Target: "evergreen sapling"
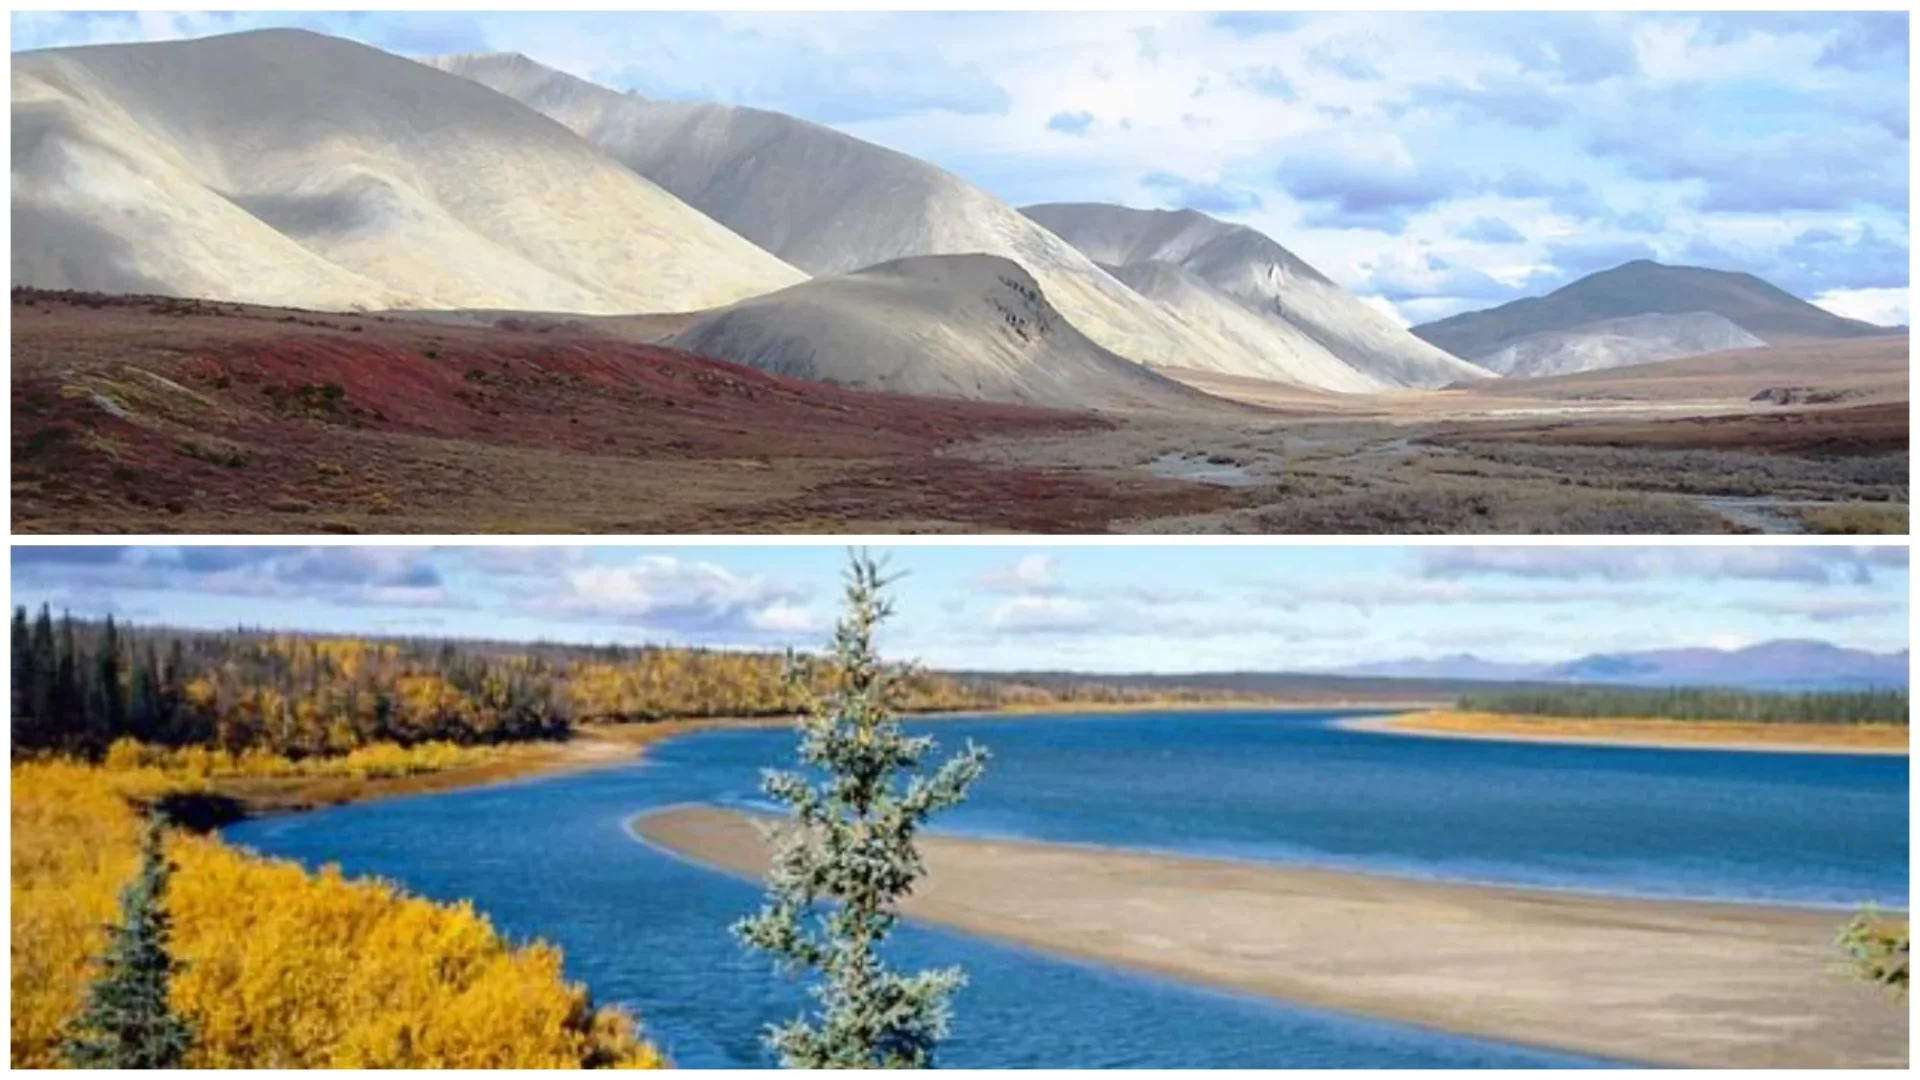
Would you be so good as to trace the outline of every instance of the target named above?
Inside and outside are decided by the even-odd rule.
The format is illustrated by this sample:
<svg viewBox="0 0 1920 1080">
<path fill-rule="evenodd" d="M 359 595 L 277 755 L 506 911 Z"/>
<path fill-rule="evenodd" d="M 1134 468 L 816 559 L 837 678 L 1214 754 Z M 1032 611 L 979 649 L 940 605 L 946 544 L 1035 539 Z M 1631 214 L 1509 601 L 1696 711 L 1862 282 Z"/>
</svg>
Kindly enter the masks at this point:
<svg viewBox="0 0 1920 1080">
<path fill-rule="evenodd" d="M 162 904 L 172 868 L 164 853 L 159 818 L 148 820 L 139 873 L 122 891 L 120 899 L 121 921 L 111 929 L 110 943 L 100 962 L 101 973 L 89 990 L 83 1009 L 70 1024 L 61 1048 L 68 1063 L 75 1068 L 152 1069 L 181 1068 L 193 1040 L 189 1026 L 172 1012 L 168 996 L 171 978 L 178 967 L 167 951 L 171 921 Z"/>
<path fill-rule="evenodd" d="M 836 628 L 832 655 L 811 675 L 795 665 L 791 676 L 808 706 L 799 723 L 798 758 L 806 771 L 767 771 L 764 793 L 788 808 L 788 819 L 774 835 L 767 899 L 760 912 L 736 924 L 734 932 L 747 946 L 772 953 L 783 970 L 815 972 L 816 1013 L 770 1029 L 766 1041 L 789 1068 L 923 1068 L 932 1066 L 935 1048 L 947 1033 L 950 997 L 966 981 L 959 967 L 902 974 L 887 967 L 879 951 L 898 919 L 898 905 L 925 871 L 914 838 L 932 814 L 960 803 L 985 766 L 988 752 L 972 743 L 929 775 L 918 769 L 933 740 L 904 735 L 896 715 L 909 668 L 881 663 L 874 650 L 873 630 L 893 613 L 879 564 L 857 553 L 847 574 L 845 611 Z"/>
</svg>

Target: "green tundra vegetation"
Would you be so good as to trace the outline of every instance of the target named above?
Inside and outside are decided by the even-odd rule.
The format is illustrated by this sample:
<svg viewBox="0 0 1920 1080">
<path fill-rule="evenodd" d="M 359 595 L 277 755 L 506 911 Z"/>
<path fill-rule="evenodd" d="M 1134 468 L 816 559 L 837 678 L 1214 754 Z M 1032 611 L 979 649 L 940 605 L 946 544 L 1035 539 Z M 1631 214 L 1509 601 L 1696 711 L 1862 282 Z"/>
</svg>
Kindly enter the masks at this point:
<svg viewBox="0 0 1920 1080">
<path fill-rule="evenodd" d="M 1838 944 L 1851 959 L 1857 977 L 1888 988 L 1904 1006 L 1909 989 L 1910 926 L 1907 920 L 1888 918 L 1874 909 L 1859 912 L 1840 932 Z"/>
<path fill-rule="evenodd" d="M 1731 689 L 1568 686 L 1490 691 L 1461 695 L 1456 706 L 1463 712 L 1578 718 L 1641 718 L 1698 721 L 1725 721 L 1827 724 L 1908 724 L 1908 692 L 1900 689 L 1877 689 L 1786 693 Z"/>
</svg>

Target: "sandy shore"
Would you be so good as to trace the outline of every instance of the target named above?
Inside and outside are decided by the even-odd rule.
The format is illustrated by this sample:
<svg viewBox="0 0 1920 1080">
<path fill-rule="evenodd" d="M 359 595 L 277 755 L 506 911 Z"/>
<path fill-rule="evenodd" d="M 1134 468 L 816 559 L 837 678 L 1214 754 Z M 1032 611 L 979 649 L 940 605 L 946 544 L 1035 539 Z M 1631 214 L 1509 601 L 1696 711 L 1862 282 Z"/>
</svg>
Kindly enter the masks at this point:
<svg viewBox="0 0 1920 1080">
<path fill-rule="evenodd" d="M 922 840 L 930 874 L 905 908 L 911 917 L 980 936 L 1213 986 L 1507 1041 L 1649 1064 L 1712 1067 L 1904 1067 L 1907 1063 L 1907 1010 L 1881 991 L 1846 977 L 1832 940 L 1845 913 L 1774 907 L 1601 897 L 1144 854 L 1062 845 L 931 837 Z M 714 808 L 680 808 L 637 817 L 631 828 L 646 841 L 735 874 L 758 877 L 766 867 L 764 844 L 753 818 Z"/>
<path fill-rule="evenodd" d="M 1585 719 L 1429 711 L 1335 721 L 1335 726 L 1348 730 L 1397 735 L 1481 740 L 1676 749 L 1704 749 L 1765 752 L 1908 755 L 1908 728 L 1896 725 L 1837 725 L 1645 719 Z"/>
</svg>

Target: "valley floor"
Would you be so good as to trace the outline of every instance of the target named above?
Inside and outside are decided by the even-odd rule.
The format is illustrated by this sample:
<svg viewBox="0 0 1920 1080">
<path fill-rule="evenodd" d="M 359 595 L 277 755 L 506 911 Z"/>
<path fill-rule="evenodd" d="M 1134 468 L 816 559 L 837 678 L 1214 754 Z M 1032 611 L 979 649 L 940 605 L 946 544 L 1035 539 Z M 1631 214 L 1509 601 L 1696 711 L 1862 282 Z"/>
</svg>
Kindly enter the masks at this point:
<svg viewBox="0 0 1920 1080">
<path fill-rule="evenodd" d="M 1690 359 L 1667 383 L 1640 370 L 1441 391 L 1345 398 L 1243 380 L 1182 376 L 1222 402 L 1177 415 L 1096 414 L 871 393 L 785 379 L 656 347 L 581 323 L 320 313 L 192 301 L 15 290 L 12 309 L 13 517 L 20 532 L 279 532 L 613 533 L 854 532 L 1525 533 L 1906 532 L 1907 520 L 1906 338 L 1876 339 L 1838 355 L 1715 366 Z M 1798 405 L 1754 403 L 1754 393 L 1785 387 Z M 1803 372 L 1816 359 L 1826 365 L 1812 388 Z"/>
<path fill-rule="evenodd" d="M 923 836 L 929 874 L 905 907 L 911 917 L 984 937 L 1229 989 L 1503 1040 L 1654 1064 L 1732 1068 L 1904 1066 L 1907 1059 L 1907 1010 L 1881 990 L 1849 978 L 1832 943 L 1842 913 L 1751 905 L 1646 900 L 1458 884 L 1049 844 Z M 751 817 L 713 808 L 683 808 L 641 816 L 630 827 L 642 839 L 735 874 L 757 876 L 765 871 L 765 844 Z"/>
</svg>

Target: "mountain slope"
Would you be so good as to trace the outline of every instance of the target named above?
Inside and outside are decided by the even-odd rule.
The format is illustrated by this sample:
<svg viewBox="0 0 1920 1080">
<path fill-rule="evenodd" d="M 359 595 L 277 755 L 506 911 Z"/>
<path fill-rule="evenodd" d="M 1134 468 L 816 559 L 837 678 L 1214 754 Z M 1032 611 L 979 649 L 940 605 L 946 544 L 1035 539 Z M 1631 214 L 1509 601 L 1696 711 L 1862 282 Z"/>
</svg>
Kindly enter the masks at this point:
<svg viewBox="0 0 1920 1080">
<path fill-rule="evenodd" d="M 1597 321 L 1565 331 L 1544 332 L 1513 339 L 1494 352 L 1473 358 L 1482 366 L 1503 375 L 1526 378 L 1569 374 L 1652 363 L 1729 350 L 1763 347 L 1766 343 L 1719 314 L 1708 312 L 1694 312 L 1676 315 L 1652 314 Z"/>
<path fill-rule="evenodd" d="M 1161 407 L 1206 401 L 1204 397 L 1090 342 L 1051 305 L 1032 275 L 1010 260 L 988 255 L 944 255 L 904 259 L 837 276 L 820 278 L 711 312 L 664 342 L 677 349 L 745 364 L 773 373 L 847 386 L 903 393 L 1087 408 Z"/>
<path fill-rule="evenodd" d="M 501 94 L 364 45 L 301 31 L 269 30 L 179 42 L 66 48 L 13 55 L 13 272 L 15 285 L 157 293 L 314 307 L 478 307 L 590 312 L 683 310 L 710 306 L 795 283 L 805 276 L 613 161 L 563 127 Z"/>
<path fill-rule="evenodd" d="M 1712 686 L 1780 690 L 1839 690 L 1872 687 L 1905 687 L 1908 683 L 1908 652 L 1879 653 L 1808 640 L 1776 640 L 1738 649 L 1686 648 L 1595 654 L 1562 663 L 1525 664 L 1490 661 L 1468 654 L 1421 660 L 1389 661 L 1342 669 L 1341 674 L 1360 676 L 1606 684 L 1649 686 Z"/>
<path fill-rule="evenodd" d="M 1160 288 L 1150 292 L 1183 318 L 1205 324 L 1238 325 L 1219 311 L 1224 303 L 1252 316 L 1263 332 L 1263 352 L 1274 366 L 1300 371 L 1294 381 L 1335 389 L 1330 370 L 1347 367 L 1375 386 L 1434 387 L 1469 378 L 1486 378 L 1489 373 L 1417 338 L 1353 296 L 1264 234 L 1192 211 L 1145 211 L 1107 204 L 1038 204 L 1022 211 L 1099 263 L 1149 274 L 1158 266 L 1176 267 L 1188 276 L 1179 289 Z"/>
<path fill-rule="evenodd" d="M 1394 384 L 1367 375 L 1332 354 L 1310 338 L 1242 304 L 1175 262 L 1147 261 L 1125 266 L 1101 264 L 1102 268 L 1141 295 L 1161 305 L 1189 325 L 1230 343 L 1230 348 L 1254 360 L 1257 365 L 1243 370 L 1269 379 L 1338 392 L 1370 392 L 1386 389 Z"/>
<path fill-rule="evenodd" d="M 654 101 L 600 87 L 510 53 L 445 57 L 430 62 L 515 97 L 566 125 L 622 162 L 782 259 L 817 276 L 838 274 L 912 256 L 983 253 L 1012 259 L 1034 276 L 1048 297 L 1075 326 L 1098 344 L 1130 360 L 1270 378 L 1285 377 L 1229 339 L 1188 325 L 1116 280 L 1072 246 L 985 192 L 931 164 L 783 114 L 719 104 Z"/>
<path fill-rule="evenodd" d="M 1788 345 L 1885 334 L 1887 329 L 1837 316 L 1749 274 L 1663 264 L 1642 259 L 1587 276 L 1542 297 L 1526 298 L 1483 311 L 1465 313 L 1413 328 L 1414 334 L 1459 356 L 1486 356 L 1520 337 L 1546 332 L 1567 331 L 1596 321 L 1649 314 L 1717 313 L 1770 345 Z"/>
</svg>

